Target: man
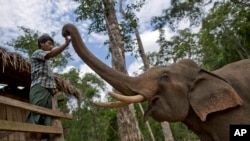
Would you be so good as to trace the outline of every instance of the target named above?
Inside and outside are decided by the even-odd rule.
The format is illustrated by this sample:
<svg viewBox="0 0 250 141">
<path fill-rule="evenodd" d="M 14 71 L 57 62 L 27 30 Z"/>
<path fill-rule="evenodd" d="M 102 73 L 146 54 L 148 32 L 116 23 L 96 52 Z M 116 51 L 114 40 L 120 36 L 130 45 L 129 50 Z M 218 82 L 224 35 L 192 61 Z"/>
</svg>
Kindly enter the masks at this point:
<svg viewBox="0 0 250 141">
<path fill-rule="evenodd" d="M 54 40 L 48 35 L 46 34 L 39 37 L 38 42 L 38 47 L 39 49 L 34 52 L 31 57 L 31 87 L 30 91 L 29 98 L 30 103 L 36 105 L 52 109 L 52 98 L 53 96 L 56 92 L 56 85 L 53 74 L 52 70 L 49 63 L 49 59 L 55 57 L 68 47 L 71 41 L 71 40 L 66 37 L 65 38 L 65 43 L 59 47 L 53 49 L 54 44 Z M 42 125 L 46 125 L 50 126 L 51 124 L 51 117 L 49 116 L 34 112 L 30 112 L 26 120 L 26 123 L 38 124 Z M 42 138 L 40 134 L 30 134 L 28 138 L 33 138 L 37 139 Z"/>
</svg>

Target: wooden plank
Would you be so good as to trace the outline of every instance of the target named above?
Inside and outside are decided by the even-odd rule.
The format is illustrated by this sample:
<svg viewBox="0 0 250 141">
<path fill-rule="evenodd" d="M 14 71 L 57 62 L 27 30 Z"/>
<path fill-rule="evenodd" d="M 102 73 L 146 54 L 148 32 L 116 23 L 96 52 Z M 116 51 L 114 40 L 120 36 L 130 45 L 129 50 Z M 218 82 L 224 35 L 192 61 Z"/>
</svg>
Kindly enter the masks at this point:
<svg viewBox="0 0 250 141">
<path fill-rule="evenodd" d="M 23 120 L 23 116 L 22 113 L 23 109 L 17 108 L 16 107 L 17 111 L 16 109 L 17 114 L 16 112 L 17 116 L 17 121 L 20 122 L 25 122 L 25 120 Z M 21 141 L 25 141 L 25 134 L 22 132 L 18 132 L 19 138 L 17 138 Z"/>
<path fill-rule="evenodd" d="M 1 141 L 9 141 L 8 136 L 5 137 L 1 139 L 0 140 Z"/>
<path fill-rule="evenodd" d="M 6 137 L 11 134 L 15 132 L 4 131 L 0 131 L 0 140 L 5 137 Z"/>
<path fill-rule="evenodd" d="M 0 113 L 0 119 L 1 119 L 5 120 L 6 118 L 6 105 L 0 104 L 0 111 L 1 115 Z"/>
<path fill-rule="evenodd" d="M 12 107 L 13 111 L 12 109 L 12 113 L 13 121 L 19 122 L 21 121 L 18 121 L 18 116 L 21 116 L 17 114 L 17 111 L 19 111 L 16 107 Z M 14 133 L 13 134 L 14 140 L 20 140 L 19 135 L 19 134 L 20 133 L 16 132 Z"/>
<path fill-rule="evenodd" d="M 0 138 L 0 141 L 9 141 L 8 136 L 9 135 L 11 135 L 6 133 L 6 136 L 2 136 L 4 137 Z"/>
<path fill-rule="evenodd" d="M 27 111 L 23 109 L 20 109 L 21 114 L 21 118 L 20 122 L 26 122 L 27 115 Z M 26 134 L 23 132 L 21 132 L 20 135 L 20 140 L 21 140 L 25 141 L 26 139 Z"/>
<path fill-rule="evenodd" d="M 7 117 L 8 122 L 9 121 L 13 121 L 12 110 L 13 112 L 13 107 L 7 106 L 6 105 Z M 14 140 L 14 135 L 12 134 L 11 133 L 8 137 L 9 140 Z"/>
<path fill-rule="evenodd" d="M 59 118 L 52 118 L 52 126 L 55 127 L 63 129 L 61 122 Z M 52 99 L 52 109 L 55 110 L 59 107 L 58 106 L 57 100 L 54 96 Z M 59 134 L 61 135 L 54 136 L 53 141 L 64 141 L 64 134 Z"/>
<path fill-rule="evenodd" d="M 72 119 L 72 115 L 71 115 L 67 113 L 60 112 L 56 110 L 53 110 L 46 108 L 38 106 L 28 103 L 20 101 L 6 97 L 2 96 L 0 96 L 0 103 L 11 106 L 17 107 L 31 111 L 33 111 L 43 114 L 55 117 L 63 118 L 68 119 Z"/>
<path fill-rule="evenodd" d="M 63 133 L 63 129 L 61 128 L 54 127 L 50 126 L 39 125 L 33 124 L 24 123 L 12 121 L 0 120 L 0 130 L 9 131 L 26 132 L 31 132 L 46 133 L 61 134 Z"/>
<path fill-rule="evenodd" d="M 20 121 L 25 122 L 27 117 L 28 111 L 24 109 L 20 109 L 21 113 L 22 117 L 21 115 L 22 119 L 22 120 Z"/>
</svg>

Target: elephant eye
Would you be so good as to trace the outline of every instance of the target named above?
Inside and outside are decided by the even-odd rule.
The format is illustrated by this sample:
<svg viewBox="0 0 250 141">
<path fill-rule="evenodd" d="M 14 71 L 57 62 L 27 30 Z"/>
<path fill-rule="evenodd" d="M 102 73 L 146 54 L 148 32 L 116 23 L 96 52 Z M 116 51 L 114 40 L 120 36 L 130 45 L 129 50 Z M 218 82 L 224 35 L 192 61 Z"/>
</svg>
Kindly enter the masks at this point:
<svg viewBox="0 0 250 141">
<path fill-rule="evenodd" d="M 169 80 L 169 75 L 167 73 L 163 73 L 165 74 L 162 74 L 160 79 L 165 81 Z"/>
</svg>

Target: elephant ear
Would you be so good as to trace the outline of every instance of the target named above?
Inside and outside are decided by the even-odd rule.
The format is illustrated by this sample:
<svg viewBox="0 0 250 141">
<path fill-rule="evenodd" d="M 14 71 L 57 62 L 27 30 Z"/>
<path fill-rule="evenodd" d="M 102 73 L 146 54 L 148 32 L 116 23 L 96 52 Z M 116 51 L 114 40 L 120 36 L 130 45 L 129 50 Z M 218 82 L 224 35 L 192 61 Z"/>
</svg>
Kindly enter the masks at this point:
<svg viewBox="0 0 250 141">
<path fill-rule="evenodd" d="M 190 103 L 194 111 L 199 117 L 202 121 L 206 121 L 207 115 L 214 112 L 220 111 L 237 106 L 243 104 L 242 100 L 234 89 L 227 81 L 216 75 L 206 71 L 205 70 L 201 70 L 198 77 L 194 82 L 192 86 L 191 91 L 189 95 L 190 101 Z"/>
</svg>

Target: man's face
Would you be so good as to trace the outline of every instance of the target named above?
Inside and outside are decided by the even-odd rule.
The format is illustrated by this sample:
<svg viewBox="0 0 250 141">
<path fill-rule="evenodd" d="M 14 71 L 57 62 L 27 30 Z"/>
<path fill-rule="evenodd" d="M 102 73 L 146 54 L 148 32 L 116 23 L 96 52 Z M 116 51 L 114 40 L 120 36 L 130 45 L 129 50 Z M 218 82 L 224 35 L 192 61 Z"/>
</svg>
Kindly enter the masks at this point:
<svg viewBox="0 0 250 141">
<path fill-rule="evenodd" d="M 47 51 L 51 51 L 54 45 L 52 41 L 49 40 L 44 43 L 41 43 L 41 49 Z"/>
</svg>

